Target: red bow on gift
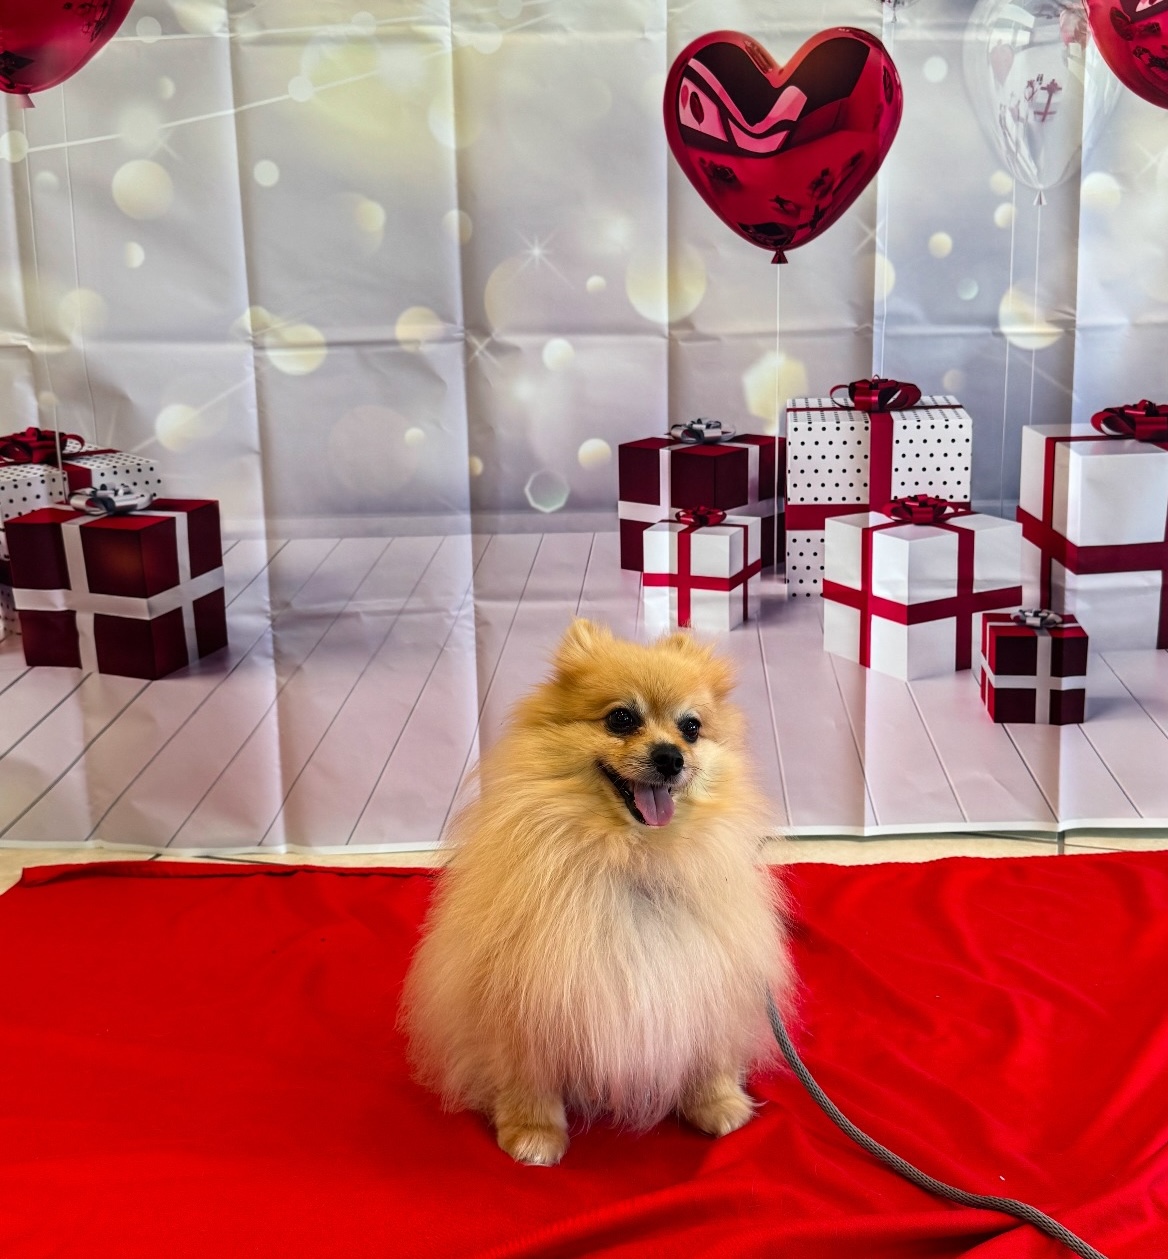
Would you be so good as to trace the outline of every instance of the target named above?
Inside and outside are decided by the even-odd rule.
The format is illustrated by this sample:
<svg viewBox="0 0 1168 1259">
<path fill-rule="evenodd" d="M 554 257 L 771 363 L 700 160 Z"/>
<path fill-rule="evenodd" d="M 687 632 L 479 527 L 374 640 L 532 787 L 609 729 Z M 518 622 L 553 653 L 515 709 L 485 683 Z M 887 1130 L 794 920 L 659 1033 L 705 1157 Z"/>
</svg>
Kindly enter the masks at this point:
<svg viewBox="0 0 1168 1259">
<path fill-rule="evenodd" d="M 83 449 L 85 442 L 80 436 L 69 434 L 58 434 L 52 430 L 44 430 L 30 426 L 22 433 L 14 433 L 0 438 L 0 461 L 12 464 L 56 464 L 59 450 L 61 455 L 67 454 L 71 443 L 75 444 L 74 453 Z"/>
<path fill-rule="evenodd" d="M 922 494 L 918 494 L 893 500 L 882 509 L 883 513 L 903 523 L 926 525 L 939 523 L 954 516 L 971 514 L 968 508 L 958 506 L 942 498 Z"/>
<path fill-rule="evenodd" d="M 1091 424 L 1099 431 L 1109 436 L 1132 438 L 1139 441 L 1154 442 L 1168 441 L 1168 404 L 1156 404 L 1146 399 L 1126 406 L 1105 408 L 1092 416 Z"/>
<path fill-rule="evenodd" d="M 726 519 L 727 511 L 701 506 L 690 509 L 681 509 L 675 512 L 675 518 L 678 522 L 701 527 L 706 527 L 720 524 Z"/>
<path fill-rule="evenodd" d="M 922 397 L 921 390 L 915 384 L 878 377 L 833 386 L 830 392 L 832 402 L 838 407 L 850 406 L 866 412 L 884 412 L 914 407 Z M 849 402 L 845 403 L 835 398 L 835 393 L 841 389 L 847 389 Z"/>
</svg>

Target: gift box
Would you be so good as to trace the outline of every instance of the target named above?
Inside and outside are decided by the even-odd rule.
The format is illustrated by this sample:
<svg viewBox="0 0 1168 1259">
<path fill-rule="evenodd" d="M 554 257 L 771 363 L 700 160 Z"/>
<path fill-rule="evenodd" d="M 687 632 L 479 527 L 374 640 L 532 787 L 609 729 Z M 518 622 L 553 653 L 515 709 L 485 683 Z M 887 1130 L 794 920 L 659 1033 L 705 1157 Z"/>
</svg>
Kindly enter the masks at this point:
<svg viewBox="0 0 1168 1259">
<path fill-rule="evenodd" d="M 972 419 L 955 396 L 922 396 L 916 385 L 877 378 L 834 387 L 830 398 L 791 398 L 786 404 L 787 471 L 786 536 L 786 573 L 789 597 L 819 595 L 825 570 L 824 542 L 827 519 L 879 508 L 891 500 L 915 494 L 925 494 L 968 506 L 971 490 Z"/>
<path fill-rule="evenodd" d="M 1039 606 L 1075 616 L 1098 649 L 1168 648 L 1168 407 L 1144 402 L 1098 412 L 1088 426 L 1030 426 L 1023 429 L 1020 498 L 1017 516 L 1023 527 L 1024 598 Z"/>
<path fill-rule="evenodd" d="M 642 579 L 642 603 L 646 627 L 653 634 L 686 627 L 709 633 L 725 632 L 758 615 L 761 557 L 762 521 L 757 517 L 730 516 L 720 511 L 680 511 L 674 520 L 660 522 L 647 528 L 643 535 L 645 568 Z"/>
<path fill-rule="evenodd" d="M 1061 616 L 1048 610 L 1022 610 L 1011 613 L 991 612 L 981 614 L 978 657 L 976 667 L 982 699 L 991 718 L 998 723 L 1077 724 L 1084 721 L 1089 637 L 1073 616 Z"/>
<path fill-rule="evenodd" d="M 162 483 L 154 462 L 144 457 L 94 445 L 74 435 L 32 428 L 23 432 L 0 437 L 0 560 L 9 556 L 4 527 L 9 518 L 67 499 L 71 492 L 87 488 L 112 490 L 124 486 L 143 493 L 161 493 Z"/>
<path fill-rule="evenodd" d="M 1020 569 L 1021 528 L 1017 523 L 987 516 L 924 495 L 890 503 L 887 512 L 868 512 L 827 519 L 825 533 L 824 646 L 827 651 L 904 680 L 934 676 L 972 667 L 975 618 L 980 612 L 1016 608 L 1021 600 Z"/>
<path fill-rule="evenodd" d="M 774 436 L 753 434 L 727 435 L 716 421 L 696 421 L 691 424 L 675 426 L 672 437 L 651 437 L 621 444 L 618 449 L 618 509 L 622 568 L 643 571 L 643 535 L 650 526 L 672 519 L 676 510 L 702 507 L 760 519 L 762 566 L 774 564 L 776 530 L 781 509 L 782 442 Z"/>
<path fill-rule="evenodd" d="M 8 522 L 12 582 L 27 664 L 82 668 L 86 671 L 156 679 L 226 645 L 226 620 L 218 503 L 206 500 L 157 499 L 148 510 L 124 515 L 93 516 L 64 507 L 41 508 Z"/>
</svg>

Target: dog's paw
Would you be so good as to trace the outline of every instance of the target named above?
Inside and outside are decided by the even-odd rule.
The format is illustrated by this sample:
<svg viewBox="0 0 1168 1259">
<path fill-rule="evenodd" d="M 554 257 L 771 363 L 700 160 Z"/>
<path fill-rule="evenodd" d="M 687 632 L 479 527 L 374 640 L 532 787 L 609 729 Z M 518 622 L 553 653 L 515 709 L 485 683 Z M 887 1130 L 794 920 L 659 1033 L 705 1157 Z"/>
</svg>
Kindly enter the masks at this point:
<svg viewBox="0 0 1168 1259">
<path fill-rule="evenodd" d="M 552 1166 L 560 1161 L 567 1149 L 569 1142 L 567 1133 L 560 1127 L 548 1126 L 506 1126 L 499 1129 L 497 1135 L 499 1146 L 518 1162 L 536 1166 Z"/>
<path fill-rule="evenodd" d="M 748 1094 L 735 1082 L 727 1082 L 724 1086 L 712 1091 L 706 1092 L 688 1101 L 682 1108 L 683 1117 L 692 1125 L 702 1131 L 716 1137 L 724 1136 L 742 1127 L 754 1116 L 754 1105 Z"/>
</svg>

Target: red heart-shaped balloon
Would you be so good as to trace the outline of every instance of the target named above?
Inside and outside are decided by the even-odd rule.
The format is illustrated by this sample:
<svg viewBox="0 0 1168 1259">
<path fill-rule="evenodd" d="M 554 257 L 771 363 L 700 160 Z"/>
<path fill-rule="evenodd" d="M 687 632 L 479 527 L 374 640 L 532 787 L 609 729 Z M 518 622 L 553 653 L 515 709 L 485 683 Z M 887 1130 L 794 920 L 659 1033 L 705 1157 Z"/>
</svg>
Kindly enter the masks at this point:
<svg viewBox="0 0 1168 1259">
<path fill-rule="evenodd" d="M 716 31 L 697 38 L 675 60 L 665 86 L 664 110 L 667 139 L 679 165 L 712 210 L 738 235 L 775 253 L 774 262 L 785 261 L 784 252 L 814 239 L 842 215 L 876 173 L 896 134 L 902 113 L 902 88 L 896 68 L 880 41 L 866 32 L 837 26 L 810 38 L 785 66 L 779 66 L 754 38 L 732 31 Z"/>
<path fill-rule="evenodd" d="M 27 94 L 55 86 L 71 76 L 98 52 L 116 32 L 132 6 L 133 0 L 0 0 L 0 90 L 27 98 Z"/>
<path fill-rule="evenodd" d="M 1162 108 L 1168 108 L 1168 0 L 1087 0 L 1088 17 L 1092 33 L 1102 58 L 1120 81 L 1143 99 Z"/>
</svg>

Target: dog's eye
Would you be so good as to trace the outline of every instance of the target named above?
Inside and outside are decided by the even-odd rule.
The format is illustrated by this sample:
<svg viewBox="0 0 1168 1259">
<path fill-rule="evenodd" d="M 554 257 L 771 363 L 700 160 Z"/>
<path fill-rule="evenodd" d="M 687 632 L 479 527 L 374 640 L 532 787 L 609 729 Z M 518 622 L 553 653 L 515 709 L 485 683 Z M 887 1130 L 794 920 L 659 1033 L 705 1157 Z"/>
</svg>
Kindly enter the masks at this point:
<svg viewBox="0 0 1168 1259">
<path fill-rule="evenodd" d="M 612 733 L 618 735 L 627 735 L 635 731 L 641 724 L 639 716 L 633 710 L 623 707 L 612 710 L 605 718 L 606 727 Z"/>
<path fill-rule="evenodd" d="M 683 719 L 678 723 L 678 727 L 683 736 L 687 741 L 692 743 L 696 740 L 701 729 L 701 723 L 699 719 L 695 717 L 688 717 Z"/>
</svg>

